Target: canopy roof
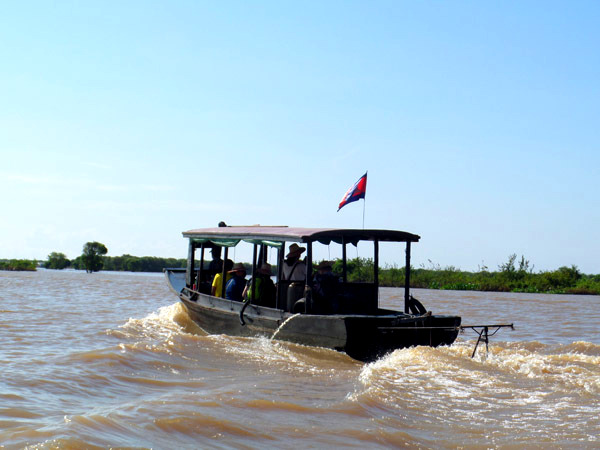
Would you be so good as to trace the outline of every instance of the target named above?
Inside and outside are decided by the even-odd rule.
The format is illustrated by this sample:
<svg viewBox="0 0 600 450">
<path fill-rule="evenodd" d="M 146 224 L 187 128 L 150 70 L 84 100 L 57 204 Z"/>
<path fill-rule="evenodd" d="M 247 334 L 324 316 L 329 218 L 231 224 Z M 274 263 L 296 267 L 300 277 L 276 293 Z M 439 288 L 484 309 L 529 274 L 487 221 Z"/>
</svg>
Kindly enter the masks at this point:
<svg viewBox="0 0 600 450">
<path fill-rule="evenodd" d="M 234 246 L 241 240 L 259 243 L 264 243 L 275 246 L 282 242 L 312 242 L 317 241 L 328 246 L 332 241 L 339 244 L 344 243 L 351 243 L 355 245 L 359 241 L 417 242 L 419 241 L 420 236 L 403 231 L 375 229 L 348 229 L 326 228 L 305 228 L 281 226 L 233 226 L 197 229 L 182 232 L 183 236 L 197 242 L 211 242 L 219 245 Z"/>
</svg>

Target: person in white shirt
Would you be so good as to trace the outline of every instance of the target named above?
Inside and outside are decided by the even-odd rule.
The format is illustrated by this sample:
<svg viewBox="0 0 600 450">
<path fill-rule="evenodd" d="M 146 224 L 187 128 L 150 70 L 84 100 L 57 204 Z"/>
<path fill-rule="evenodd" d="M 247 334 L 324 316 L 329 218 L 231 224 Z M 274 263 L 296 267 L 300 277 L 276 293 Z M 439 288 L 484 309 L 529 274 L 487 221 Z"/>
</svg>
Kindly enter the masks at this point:
<svg viewBox="0 0 600 450">
<path fill-rule="evenodd" d="M 289 251 L 283 264 L 283 270 L 282 279 L 289 281 L 305 281 L 306 277 L 306 265 L 304 260 L 300 260 L 300 257 L 305 250 L 305 248 L 299 247 L 296 243 L 292 243 L 289 249 Z"/>
</svg>

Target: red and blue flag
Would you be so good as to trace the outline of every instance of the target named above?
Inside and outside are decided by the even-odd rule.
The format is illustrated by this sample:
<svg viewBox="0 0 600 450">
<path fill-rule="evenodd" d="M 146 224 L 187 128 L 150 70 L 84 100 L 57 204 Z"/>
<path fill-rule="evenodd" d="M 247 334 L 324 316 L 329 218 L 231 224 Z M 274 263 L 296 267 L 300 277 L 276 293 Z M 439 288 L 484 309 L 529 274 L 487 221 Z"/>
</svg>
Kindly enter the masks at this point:
<svg viewBox="0 0 600 450">
<path fill-rule="evenodd" d="M 365 173 L 345 194 L 338 206 L 338 211 L 344 206 L 360 199 L 365 199 L 367 180 L 367 173 Z"/>
</svg>

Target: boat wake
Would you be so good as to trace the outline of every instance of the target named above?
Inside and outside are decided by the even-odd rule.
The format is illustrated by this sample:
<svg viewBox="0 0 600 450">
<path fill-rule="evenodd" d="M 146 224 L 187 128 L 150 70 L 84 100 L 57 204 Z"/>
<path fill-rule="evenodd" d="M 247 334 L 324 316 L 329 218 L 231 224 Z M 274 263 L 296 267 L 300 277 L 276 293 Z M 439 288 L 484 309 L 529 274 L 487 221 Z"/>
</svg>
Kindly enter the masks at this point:
<svg viewBox="0 0 600 450">
<path fill-rule="evenodd" d="M 490 353 L 479 352 L 473 360 L 471 356 L 474 340 L 439 348 L 419 347 L 397 350 L 383 358 L 363 367 L 359 376 L 360 385 L 357 391 L 347 396 L 349 400 L 361 403 L 377 403 L 399 415 L 403 411 L 414 411 L 413 420 L 436 421 L 451 427 L 467 423 L 472 424 L 469 428 L 521 429 L 523 433 L 548 435 L 551 442 L 565 438 L 564 416 L 568 415 L 571 426 L 576 423 L 580 434 L 584 429 L 588 440 L 597 441 L 595 430 L 600 424 L 600 405 L 589 400 L 600 396 L 600 346 L 587 342 L 575 342 L 569 345 L 551 346 L 536 342 L 498 342 L 490 346 Z"/>
<path fill-rule="evenodd" d="M 490 345 L 490 352 L 478 351 L 474 359 L 469 358 L 475 341 L 465 341 L 446 347 L 431 348 L 425 347 L 414 347 L 395 351 L 381 359 L 365 366 L 361 373 L 360 380 L 366 386 L 375 385 L 379 382 L 392 380 L 395 384 L 400 379 L 410 381 L 429 379 L 438 384 L 437 389 L 442 389 L 444 384 L 451 386 L 458 382 L 468 383 L 470 393 L 475 385 L 484 390 L 491 385 L 510 388 L 514 384 L 533 387 L 537 384 L 553 386 L 554 390 L 583 395 L 600 395 L 600 346 L 589 342 L 576 342 L 569 345 L 550 346 L 535 342 L 500 342 Z"/>
<path fill-rule="evenodd" d="M 171 305 L 159 308 L 156 312 L 151 313 L 145 317 L 141 318 L 130 318 L 125 324 L 120 327 L 121 332 L 129 337 L 136 336 L 144 336 L 158 339 L 182 333 L 195 334 L 204 334 L 202 330 L 190 319 L 184 307 L 179 301 Z"/>
<path fill-rule="evenodd" d="M 211 335 L 206 338 L 219 342 L 219 346 L 225 353 L 235 355 L 240 363 L 245 362 L 252 364 L 258 363 L 266 370 L 292 372 L 296 373 L 325 374 L 330 375 L 336 372 L 341 373 L 348 369 L 354 371 L 361 364 L 345 355 L 330 349 L 308 346 L 281 341 L 276 341 L 268 337 L 235 337 L 224 335 Z"/>
</svg>

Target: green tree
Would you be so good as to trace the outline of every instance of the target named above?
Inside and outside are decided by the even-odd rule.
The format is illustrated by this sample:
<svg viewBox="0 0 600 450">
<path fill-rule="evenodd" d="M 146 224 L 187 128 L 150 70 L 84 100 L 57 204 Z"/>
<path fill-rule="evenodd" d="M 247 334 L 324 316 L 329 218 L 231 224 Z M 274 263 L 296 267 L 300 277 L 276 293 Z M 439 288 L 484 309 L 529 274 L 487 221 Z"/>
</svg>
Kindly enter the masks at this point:
<svg viewBox="0 0 600 450">
<path fill-rule="evenodd" d="M 102 256 L 106 254 L 108 251 L 105 245 L 101 243 L 95 241 L 93 242 L 88 242 L 84 245 L 82 254 L 81 259 L 85 268 L 86 272 L 90 273 L 101 270 L 103 267 L 103 263 Z"/>
<path fill-rule="evenodd" d="M 50 269 L 57 269 L 61 270 L 64 269 L 70 265 L 70 261 L 67 258 L 65 254 L 57 252 L 53 252 L 48 255 L 47 261 L 44 263 L 44 267 Z"/>
</svg>

